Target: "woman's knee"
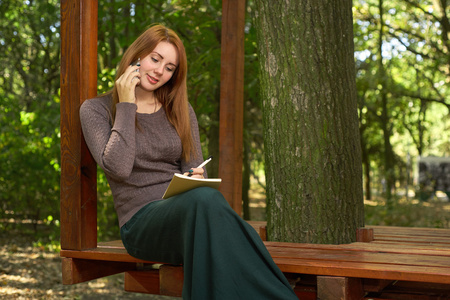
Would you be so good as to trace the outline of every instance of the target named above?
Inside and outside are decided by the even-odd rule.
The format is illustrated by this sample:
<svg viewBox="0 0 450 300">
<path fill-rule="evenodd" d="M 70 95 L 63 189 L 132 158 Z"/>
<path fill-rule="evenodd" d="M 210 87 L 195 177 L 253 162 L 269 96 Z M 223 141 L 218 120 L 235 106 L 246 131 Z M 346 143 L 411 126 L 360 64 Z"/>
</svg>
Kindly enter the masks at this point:
<svg viewBox="0 0 450 300">
<path fill-rule="evenodd" d="M 193 203 L 190 204 L 195 204 L 199 206 L 207 208 L 208 207 L 214 208 L 218 208 L 224 205 L 229 205 L 221 193 L 217 190 L 212 188 L 206 187 L 201 187 L 190 191 L 189 197 L 189 201 Z"/>
</svg>

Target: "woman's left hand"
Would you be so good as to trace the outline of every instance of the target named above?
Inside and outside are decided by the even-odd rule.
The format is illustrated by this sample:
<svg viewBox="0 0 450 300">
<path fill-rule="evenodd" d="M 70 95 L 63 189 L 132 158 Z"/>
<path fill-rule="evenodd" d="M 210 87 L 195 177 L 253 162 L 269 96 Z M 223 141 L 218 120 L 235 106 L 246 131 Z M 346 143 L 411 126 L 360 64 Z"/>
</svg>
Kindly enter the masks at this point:
<svg viewBox="0 0 450 300">
<path fill-rule="evenodd" d="M 191 176 L 190 177 L 203 179 L 204 178 L 203 173 L 204 175 L 204 169 L 202 168 L 190 168 L 192 169 L 190 171 L 185 173 L 182 175 L 189 176 L 191 173 Z M 190 172 L 191 171 L 192 170 L 192 172 Z"/>
</svg>

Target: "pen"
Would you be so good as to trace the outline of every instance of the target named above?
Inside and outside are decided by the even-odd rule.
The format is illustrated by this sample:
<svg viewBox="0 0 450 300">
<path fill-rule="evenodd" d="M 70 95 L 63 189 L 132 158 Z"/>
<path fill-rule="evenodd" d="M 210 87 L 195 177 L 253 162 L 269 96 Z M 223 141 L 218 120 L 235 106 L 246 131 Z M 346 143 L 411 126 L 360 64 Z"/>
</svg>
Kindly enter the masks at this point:
<svg viewBox="0 0 450 300">
<path fill-rule="evenodd" d="M 212 155 L 208 157 L 204 162 L 200 164 L 197 168 L 201 168 L 203 167 L 212 160 L 213 156 Z M 192 173 L 193 171 L 192 169 L 190 170 L 189 171 L 190 174 L 188 175 L 189 177 L 193 175 Z"/>
</svg>

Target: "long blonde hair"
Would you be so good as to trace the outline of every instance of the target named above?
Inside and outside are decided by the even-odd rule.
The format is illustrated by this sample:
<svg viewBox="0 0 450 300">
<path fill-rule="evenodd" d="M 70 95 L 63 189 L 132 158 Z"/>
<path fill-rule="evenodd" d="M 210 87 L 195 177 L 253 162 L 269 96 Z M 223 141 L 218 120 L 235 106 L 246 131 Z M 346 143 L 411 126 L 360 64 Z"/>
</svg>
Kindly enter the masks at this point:
<svg viewBox="0 0 450 300">
<path fill-rule="evenodd" d="M 185 49 L 181 40 L 174 31 L 162 25 L 154 25 L 149 28 L 140 35 L 129 47 L 124 54 L 118 67 L 115 81 L 123 74 L 128 66 L 139 58 L 144 57 L 151 53 L 160 42 L 168 42 L 175 46 L 178 52 L 179 57 L 179 61 L 178 65 L 169 81 L 158 89 L 154 91 L 155 96 L 165 109 L 169 121 L 175 128 L 181 140 L 182 146 L 182 158 L 186 161 L 190 160 L 191 154 L 196 155 L 195 147 L 191 132 L 186 81 L 187 73 L 187 61 Z M 116 108 L 116 104 L 120 102 L 116 86 L 112 89 L 113 104 L 112 111 L 113 119 L 115 118 Z"/>
</svg>

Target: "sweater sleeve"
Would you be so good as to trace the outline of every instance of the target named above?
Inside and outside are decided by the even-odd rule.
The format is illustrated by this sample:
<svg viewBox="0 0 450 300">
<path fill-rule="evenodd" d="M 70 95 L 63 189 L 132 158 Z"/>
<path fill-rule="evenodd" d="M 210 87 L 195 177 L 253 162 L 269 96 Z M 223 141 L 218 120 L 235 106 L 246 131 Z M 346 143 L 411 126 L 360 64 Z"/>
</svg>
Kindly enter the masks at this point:
<svg viewBox="0 0 450 300">
<path fill-rule="evenodd" d="M 130 175 L 133 168 L 135 157 L 135 119 L 137 106 L 132 103 L 118 103 L 116 106 L 116 117 L 113 126 L 111 126 L 112 122 L 111 114 L 107 106 L 103 103 L 96 99 L 84 101 L 80 109 L 80 119 L 85 140 L 89 149 L 95 160 L 106 173 L 117 180 L 126 180 Z"/>
<path fill-rule="evenodd" d="M 181 168 L 182 174 L 186 172 L 190 169 L 199 165 L 203 162 L 203 157 L 200 139 L 199 128 L 197 119 L 194 111 L 191 105 L 189 103 L 189 111 L 191 127 L 192 136 L 195 148 L 196 154 L 195 156 L 191 155 L 193 159 L 189 162 L 184 162 L 186 161 L 182 160 L 181 164 Z M 207 173 L 205 168 L 204 178 L 208 178 Z"/>
</svg>

